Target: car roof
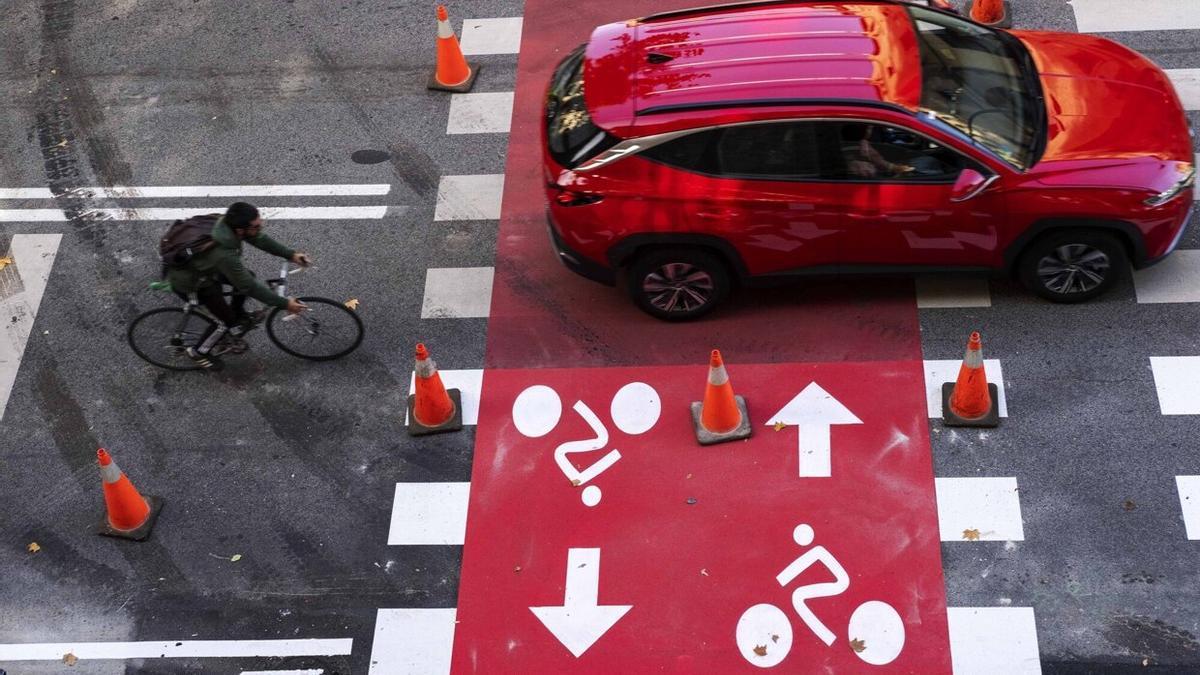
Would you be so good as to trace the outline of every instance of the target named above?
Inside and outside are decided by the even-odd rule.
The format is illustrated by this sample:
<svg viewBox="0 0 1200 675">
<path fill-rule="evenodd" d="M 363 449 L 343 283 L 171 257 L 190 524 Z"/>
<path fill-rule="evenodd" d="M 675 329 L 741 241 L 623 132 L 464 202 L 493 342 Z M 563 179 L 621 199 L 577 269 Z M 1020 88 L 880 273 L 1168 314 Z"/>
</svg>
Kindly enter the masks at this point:
<svg viewBox="0 0 1200 675">
<path fill-rule="evenodd" d="M 638 136 L 639 118 L 655 116 L 652 126 L 663 127 L 662 115 L 698 110 L 734 109 L 767 101 L 836 101 L 895 106 L 915 111 L 920 97 L 920 67 L 916 35 L 905 5 L 887 1 L 824 2 L 775 0 L 734 4 L 670 12 L 597 28 L 588 44 L 585 65 L 585 95 L 595 124 L 623 137 Z"/>
</svg>

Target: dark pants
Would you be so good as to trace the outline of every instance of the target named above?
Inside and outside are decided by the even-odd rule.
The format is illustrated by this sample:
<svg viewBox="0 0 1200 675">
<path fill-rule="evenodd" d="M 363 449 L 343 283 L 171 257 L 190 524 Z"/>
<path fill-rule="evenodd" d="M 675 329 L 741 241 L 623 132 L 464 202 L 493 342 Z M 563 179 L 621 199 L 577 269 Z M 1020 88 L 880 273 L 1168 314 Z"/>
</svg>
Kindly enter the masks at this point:
<svg viewBox="0 0 1200 675">
<path fill-rule="evenodd" d="M 227 301 L 224 294 L 224 287 L 229 285 L 228 279 L 221 275 L 216 278 L 217 283 L 199 288 L 195 293 L 196 300 L 210 312 L 220 323 L 208 329 L 200 337 L 195 348 L 198 353 L 207 354 L 228 331 L 239 337 L 244 331 L 240 324 L 247 316 L 244 308 L 247 296 L 234 290 L 231 298 Z M 191 300 L 184 294 L 178 294 L 186 300 Z"/>
</svg>

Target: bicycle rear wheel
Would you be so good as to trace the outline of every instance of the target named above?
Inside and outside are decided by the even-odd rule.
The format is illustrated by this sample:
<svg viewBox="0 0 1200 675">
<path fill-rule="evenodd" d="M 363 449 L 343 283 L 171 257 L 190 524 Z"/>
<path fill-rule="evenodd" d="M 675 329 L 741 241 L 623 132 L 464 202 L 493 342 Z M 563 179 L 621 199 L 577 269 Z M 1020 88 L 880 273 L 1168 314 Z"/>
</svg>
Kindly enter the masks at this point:
<svg viewBox="0 0 1200 675">
<path fill-rule="evenodd" d="M 127 331 L 127 339 L 134 352 L 141 358 L 155 366 L 167 369 L 181 371 L 196 370 L 200 368 L 186 353 L 186 349 L 197 344 L 202 336 L 215 326 L 215 322 L 203 314 L 196 312 L 185 313 L 182 308 L 165 307 L 148 311 L 137 317 L 130 325 Z"/>
<path fill-rule="evenodd" d="M 308 306 L 308 310 L 292 316 L 280 308 L 273 309 L 266 321 L 267 334 L 270 340 L 283 351 L 299 358 L 316 361 L 333 360 L 346 355 L 355 350 L 362 342 L 364 330 L 362 322 L 356 313 L 337 301 L 319 297 L 301 297 L 296 299 Z"/>
</svg>

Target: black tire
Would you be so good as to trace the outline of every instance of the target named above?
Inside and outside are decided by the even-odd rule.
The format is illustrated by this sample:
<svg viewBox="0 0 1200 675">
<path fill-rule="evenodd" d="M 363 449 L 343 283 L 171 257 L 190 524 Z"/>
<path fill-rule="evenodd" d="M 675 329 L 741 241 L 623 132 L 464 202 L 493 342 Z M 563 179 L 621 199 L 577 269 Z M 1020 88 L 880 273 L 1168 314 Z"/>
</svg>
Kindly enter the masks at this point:
<svg viewBox="0 0 1200 675">
<path fill-rule="evenodd" d="M 324 361 L 338 359 L 352 352 L 361 344 L 364 333 L 363 323 L 357 314 L 339 302 L 322 297 L 299 297 L 299 301 L 309 306 L 309 310 L 290 318 L 285 309 L 275 308 L 267 317 L 266 326 L 269 339 L 284 352 L 299 358 L 315 361 Z M 324 337 L 330 337 L 333 341 L 323 341 L 321 348 L 316 345 Z"/>
<path fill-rule="evenodd" d="M 1017 273 L 1023 285 L 1040 297 L 1059 303 L 1073 303 L 1086 301 L 1104 293 L 1119 281 L 1128 265 L 1126 252 L 1121 242 L 1113 235 L 1092 230 L 1079 229 L 1053 232 L 1036 239 L 1024 252 L 1018 262 Z"/>
<path fill-rule="evenodd" d="M 697 318 L 711 311 L 728 296 L 730 289 L 730 275 L 724 262 L 715 255 L 699 249 L 683 248 L 677 250 L 655 249 L 638 256 L 627 269 L 628 290 L 635 304 L 644 312 L 664 321 L 683 321 Z"/>
<path fill-rule="evenodd" d="M 132 349 L 139 357 L 157 367 L 178 371 L 200 370 L 201 366 L 192 361 L 185 351 L 188 346 L 195 346 L 201 336 L 215 326 L 215 321 L 200 312 L 190 312 L 182 334 L 175 335 L 183 320 L 183 308 L 163 307 L 143 313 L 132 322 L 127 330 L 127 339 Z"/>
</svg>

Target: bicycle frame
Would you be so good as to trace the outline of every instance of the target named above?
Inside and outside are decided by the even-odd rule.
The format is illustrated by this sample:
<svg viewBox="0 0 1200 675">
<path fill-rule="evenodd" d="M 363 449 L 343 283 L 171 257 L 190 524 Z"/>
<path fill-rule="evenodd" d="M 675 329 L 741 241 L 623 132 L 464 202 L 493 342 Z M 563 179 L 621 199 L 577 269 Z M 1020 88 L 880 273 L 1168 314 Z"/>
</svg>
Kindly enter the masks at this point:
<svg viewBox="0 0 1200 675">
<path fill-rule="evenodd" d="M 176 342 L 182 343 L 180 336 L 184 331 L 191 316 L 195 312 L 201 307 L 196 292 L 188 293 L 188 298 L 184 304 L 182 317 L 172 339 L 172 344 L 177 347 Z M 279 277 L 267 280 L 265 283 L 275 291 L 280 297 L 287 297 L 287 282 L 289 275 L 303 271 L 303 267 L 292 269 L 286 260 L 281 267 Z M 205 310 L 204 314 L 217 323 L 218 327 L 227 329 L 228 325 Z M 222 293 L 227 297 L 233 295 L 233 289 Z"/>
</svg>

